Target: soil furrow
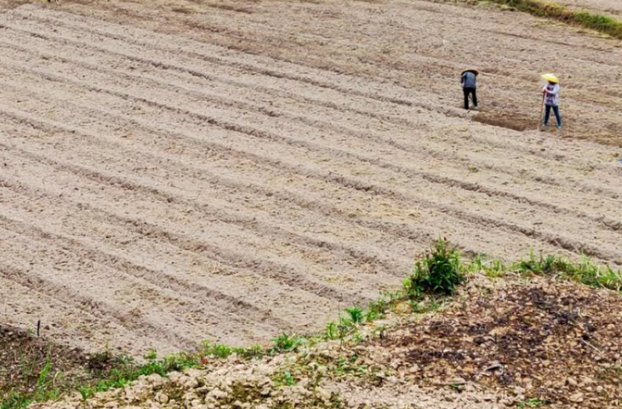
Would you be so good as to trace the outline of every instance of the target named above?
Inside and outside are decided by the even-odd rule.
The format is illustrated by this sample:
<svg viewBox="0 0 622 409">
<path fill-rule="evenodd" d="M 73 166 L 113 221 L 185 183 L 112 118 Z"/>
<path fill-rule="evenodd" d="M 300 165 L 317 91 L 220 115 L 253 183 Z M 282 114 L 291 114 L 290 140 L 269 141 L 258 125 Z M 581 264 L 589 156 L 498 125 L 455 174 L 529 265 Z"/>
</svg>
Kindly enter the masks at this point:
<svg viewBox="0 0 622 409">
<path fill-rule="evenodd" d="M 213 76 L 211 74 L 207 74 L 203 71 L 200 71 L 201 72 L 203 77 L 207 79 L 213 79 Z M 157 65 L 157 67 L 163 68 L 167 70 L 173 69 L 175 68 L 170 66 L 162 67 L 161 65 Z M 504 145 L 498 145 L 498 146 L 506 148 L 507 146 L 508 141 L 504 141 Z M 524 150 L 529 152 L 535 154 L 538 152 L 531 149 L 529 150 Z M 37 37 L 38 36 L 46 37 L 43 34 L 37 33 Z M 472 140 L 477 140 L 478 138 L 473 136 Z M 560 161 L 563 156 L 562 154 L 561 157 L 558 153 L 557 156 L 560 156 Z M 597 163 L 596 165 L 591 165 L 593 166 L 600 167 Z M 199 71 L 195 70 L 193 70 L 195 74 Z M 124 55 L 125 59 L 129 56 Z M 147 62 L 147 64 L 152 65 L 153 65 L 151 62 L 151 64 Z M 410 124 L 413 125 L 417 126 L 417 124 Z M 108 52 L 110 53 L 109 49 Z M 185 69 L 184 67 L 181 68 Z M 549 157 L 550 159 L 550 154 Z"/>
<path fill-rule="evenodd" d="M 333 122 L 325 122 L 318 118 L 301 115 L 293 111 L 280 110 L 217 94 L 213 94 L 203 90 L 191 89 L 183 84 L 161 81 L 156 77 L 146 77 L 144 73 L 138 74 L 111 69 L 66 57 L 58 58 L 51 54 L 39 54 L 47 60 L 56 60 L 60 62 L 69 62 L 78 67 L 118 76 L 133 81 L 138 81 L 162 87 L 173 87 L 176 93 L 182 90 L 184 94 L 236 109 L 251 111 L 273 117 L 286 118 L 322 130 L 327 130 L 355 138 L 367 139 L 373 142 L 382 143 L 422 159 L 431 157 L 445 161 L 450 160 L 464 167 L 473 167 L 496 173 L 504 173 L 514 177 L 518 176 L 518 172 L 514 167 L 502 166 L 489 162 L 482 162 L 472 155 L 462 157 L 459 152 L 448 152 L 445 145 L 430 147 L 430 141 L 426 141 L 427 147 L 420 140 L 416 144 L 401 142 L 368 129 L 364 130 L 338 125 Z M 434 174 L 426 173 L 422 176 L 430 181 L 437 183 L 447 183 L 452 186 L 459 185 L 467 190 L 483 192 L 493 196 L 497 194 L 508 196 L 519 201 L 525 200 L 531 205 L 546 207 L 557 212 L 566 210 L 550 203 L 546 203 L 508 192 L 500 191 L 496 189 L 472 184 L 456 184 L 457 178 L 451 179 Z M 563 190 L 568 181 L 558 179 L 544 173 L 537 173 L 522 169 L 519 175 Z M 583 183 L 579 178 L 571 182 L 582 191 L 610 197 L 615 199 L 619 197 L 619 193 L 604 187 L 597 187 L 592 184 Z M 28 52 L 33 51 L 15 44 L 4 43 L 13 49 Z M 586 217 L 585 213 L 575 212 L 578 217 Z M 615 222 L 609 221 L 604 226 L 615 226 Z M 68 101 L 64 100 L 64 104 L 72 104 Z M 39 53 L 34 50 L 35 56 Z"/>
<path fill-rule="evenodd" d="M 178 114 L 182 112 L 191 117 L 226 130 L 245 134 L 278 143 L 282 143 L 323 153 L 330 157 L 345 157 L 354 162 L 366 162 L 402 174 L 416 177 L 419 172 L 410 168 L 391 164 L 379 159 L 374 159 L 344 150 L 322 146 L 316 143 L 288 137 L 271 132 L 217 118 L 138 96 L 134 96 L 128 93 L 106 89 L 53 75 L 34 71 L 41 76 L 60 81 L 68 82 L 98 92 L 104 92 L 122 98 L 130 98 L 141 103 Z M 485 217 L 449 206 L 442 206 L 442 211 L 446 214 L 475 224 L 480 223 L 495 227 L 501 227 L 573 252 L 583 250 L 586 254 L 603 259 L 608 259 L 608 255 L 615 254 L 615 251 L 603 251 L 597 248 L 581 248 L 573 239 L 552 233 L 539 231 L 535 229 L 521 226 L 516 222 L 505 222 Z M 439 208 L 438 204 L 422 198 L 415 199 L 411 197 L 377 185 L 363 182 L 349 177 L 332 175 L 326 176 L 316 175 L 332 182 L 361 191 L 383 196 L 390 197 L 406 202 L 414 201 L 427 208 Z M 437 177 L 433 181 L 445 183 L 451 185 L 458 183 L 462 188 L 469 188 L 476 192 L 483 191 L 482 187 L 464 182 L 448 180 Z M 498 195 L 498 190 L 492 191 L 483 192 L 489 195 L 493 192 Z M 619 264 L 619 260 L 615 258 L 612 262 Z M 559 212 L 559 209 L 552 208 L 553 212 Z M 606 228 L 615 224 L 605 224 Z"/>
<path fill-rule="evenodd" d="M 590 255 L 603 259 L 607 259 L 617 252 L 610 250 L 603 250 L 596 248 L 581 248 L 575 239 L 529 227 L 522 226 L 516 222 L 506 222 L 486 217 L 451 206 L 441 205 L 441 211 L 446 214 L 474 224 L 482 223 L 495 228 L 499 227 L 522 234 L 527 237 L 533 238 L 563 249 L 575 252 L 581 250 Z M 325 152 L 327 156 L 342 157 L 348 157 L 352 162 L 359 161 L 367 162 L 399 173 L 412 174 L 411 169 L 386 163 L 382 161 L 365 157 L 338 149 L 320 146 L 316 144 L 298 139 L 293 140 L 270 132 L 216 119 L 193 111 L 188 111 L 191 116 L 228 131 L 233 131 L 268 140 Z M 439 204 L 422 198 L 415 199 L 407 195 L 377 185 L 364 182 L 341 175 L 334 175 L 329 173 L 329 175 L 317 175 L 317 177 L 360 191 L 392 198 L 408 203 L 414 200 L 420 205 L 430 209 L 439 208 Z M 132 97 L 125 93 L 117 91 L 104 91 L 116 96 L 130 98 L 154 107 L 167 110 L 176 113 L 180 113 L 180 108 L 139 97 Z M 80 85 L 101 92 L 100 88 L 85 84 Z M 615 257 L 611 262 L 619 264 L 619 260 Z M 39 73 L 44 77 L 47 74 Z"/>
<path fill-rule="evenodd" d="M 80 293 L 69 288 L 51 279 L 48 274 L 32 271 L 35 269 L 24 270 L 16 267 L 4 259 L 0 264 L 0 274 L 4 279 L 14 281 L 23 286 L 30 288 L 36 288 L 36 290 L 65 303 L 73 304 L 76 309 L 85 309 L 99 320 L 104 321 L 113 321 L 125 328 L 146 337 L 152 334 L 157 333 L 165 343 L 173 345 L 177 348 L 183 348 L 192 349 L 198 345 L 196 341 L 190 339 L 177 332 L 143 319 L 130 312 L 123 312 L 108 303 Z M 0 215 L 3 222 L 8 224 L 10 221 Z"/>
<path fill-rule="evenodd" d="M 272 316 L 265 310 L 251 303 L 218 290 L 196 282 L 192 283 L 172 275 L 137 264 L 120 255 L 97 249 L 94 243 L 88 244 L 76 239 L 62 235 L 34 230 L 29 232 L 26 226 L 20 226 L 19 234 L 29 235 L 36 239 L 42 237 L 62 246 L 79 257 L 90 260 L 145 282 L 156 287 L 162 287 L 174 292 L 188 296 L 192 295 L 192 303 L 199 303 L 206 316 L 210 316 L 215 303 L 218 309 L 234 315 L 227 318 L 248 326 L 249 322 L 264 323 L 271 326 L 266 333 L 275 328 L 287 328 L 292 325 L 285 320 Z M 120 224 L 135 226 L 141 234 L 149 236 L 150 232 L 145 232 L 144 226 L 136 219 L 125 220 L 109 213 L 102 216 L 100 210 L 94 208 L 87 203 L 79 203 L 76 210 L 82 213 L 88 213 L 88 218 L 104 225 L 112 220 Z M 29 196 L 32 203 L 42 200 L 51 202 L 61 197 L 54 197 L 38 190 L 32 190 L 26 187 L 16 185 L 0 175 L 0 186 L 11 190 L 19 194 Z M 69 202 L 68 207 L 75 204 Z M 6 228 L 11 224 L 7 221 Z"/>
</svg>

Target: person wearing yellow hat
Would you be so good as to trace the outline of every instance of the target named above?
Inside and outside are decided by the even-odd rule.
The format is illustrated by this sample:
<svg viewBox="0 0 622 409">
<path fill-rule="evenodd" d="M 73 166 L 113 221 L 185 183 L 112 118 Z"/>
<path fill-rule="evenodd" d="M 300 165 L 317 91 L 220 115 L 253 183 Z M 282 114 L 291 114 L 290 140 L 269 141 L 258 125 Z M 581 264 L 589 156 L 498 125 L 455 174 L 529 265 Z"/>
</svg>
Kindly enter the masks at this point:
<svg viewBox="0 0 622 409">
<path fill-rule="evenodd" d="M 546 74 L 542 76 L 547 82 L 543 89 L 543 96 L 545 107 L 545 111 L 543 123 L 545 127 L 549 125 L 548 124 L 551 108 L 555 114 L 557 125 L 557 129 L 561 131 L 562 121 L 559 109 L 559 97 L 560 87 L 558 78 L 552 74 Z"/>
<path fill-rule="evenodd" d="M 461 84 L 463 89 L 464 99 L 464 109 L 469 110 L 469 97 L 471 94 L 473 102 L 474 109 L 478 109 L 478 104 L 476 90 L 476 78 L 479 73 L 477 70 L 470 69 L 462 72 L 461 77 Z"/>
</svg>

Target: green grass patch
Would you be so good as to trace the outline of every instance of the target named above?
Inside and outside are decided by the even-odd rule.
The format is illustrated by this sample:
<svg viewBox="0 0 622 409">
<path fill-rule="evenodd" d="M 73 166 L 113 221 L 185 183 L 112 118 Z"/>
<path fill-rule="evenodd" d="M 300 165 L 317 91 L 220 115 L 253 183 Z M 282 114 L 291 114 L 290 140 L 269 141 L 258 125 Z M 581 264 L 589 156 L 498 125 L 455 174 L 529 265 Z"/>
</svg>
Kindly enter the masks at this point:
<svg viewBox="0 0 622 409">
<path fill-rule="evenodd" d="M 515 269 L 523 273 L 528 273 L 558 277 L 562 279 L 578 282 L 594 288 L 605 288 L 620 292 L 622 288 L 622 273 L 614 270 L 608 266 L 600 267 L 587 257 L 583 256 L 579 262 L 573 262 L 563 257 L 548 255 L 543 255 L 535 256 L 532 251 L 529 258 L 515 263 Z"/>
<path fill-rule="evenodd" d="M 481 2 L 498 4 L 507 9 L 512 9 L 529 13 L 536 16 L 552 19 L 594 30 L 611 36 L 618 39 L 622 39 L 622 21 L 610 16 L 596 14 L 586 10 L 580 10 L 572 8 L 556 3 L 537 0 L 476 0 Z"/>
</svg>

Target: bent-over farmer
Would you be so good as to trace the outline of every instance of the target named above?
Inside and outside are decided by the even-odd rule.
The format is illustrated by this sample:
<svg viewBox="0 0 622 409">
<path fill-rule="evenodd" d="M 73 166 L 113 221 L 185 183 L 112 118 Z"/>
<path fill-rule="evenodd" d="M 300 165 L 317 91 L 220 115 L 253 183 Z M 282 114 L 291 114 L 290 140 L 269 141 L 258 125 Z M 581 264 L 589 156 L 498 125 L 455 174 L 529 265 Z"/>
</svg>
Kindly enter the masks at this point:
<svg viewBox="0 0 622 409">
<path fill-rule="evenodd" d="M 469 96 L 472 95 L 474 109 L 478 108 L 477 96 L 476 91 L 476 77 L 478 76 L 479 72 L 473 69 L 462 72 L 461 77 L 461 82 L 463 90 L 464 96 L 464 109 L 469 110 Z"/>
</svg>

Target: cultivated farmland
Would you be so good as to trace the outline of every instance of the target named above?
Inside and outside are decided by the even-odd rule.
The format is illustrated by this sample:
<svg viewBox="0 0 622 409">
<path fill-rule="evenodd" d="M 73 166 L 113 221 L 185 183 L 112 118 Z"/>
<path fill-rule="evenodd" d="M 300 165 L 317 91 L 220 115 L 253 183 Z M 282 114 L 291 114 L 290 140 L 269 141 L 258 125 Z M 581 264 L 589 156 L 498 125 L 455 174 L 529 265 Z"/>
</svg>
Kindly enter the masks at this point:
<svg viewBox="0 0 622 409">
<path fill-rule="evenodd" d="M 619 42 L 492 7 L 419 1 L 297 2 L 66 2 L 60 7 L 38 4 L 12 5 L 0 14 L 0 322 L 31 329 L 40 318 L 44 333 L 55 340 L 97 351 L 107 345 L 140 354 L 152 346 L 163 352 L 194 347 L 204 338 L 238 345 L 265 341 L 281 331 L 315 331 L 345 307 L 370 302 L 381 290 L 396 288 L 411 268 L 413 257 L 443 235 L 467 254 L 483 253 L 507 259 L 526 255 L 530 249 L 576 257 L 585 252 L 597 262 L 622 266 L 622 173 L 621 58 Z M 555 71 L 562 80 L 562 113 L 566 122 L 562 135 L 536 131 L 540 109 L 539 74 Z M 480 69 L 481 113 L 468 113 L 461 109 L 460 71 L 473 67 Z"/>
</svg>

